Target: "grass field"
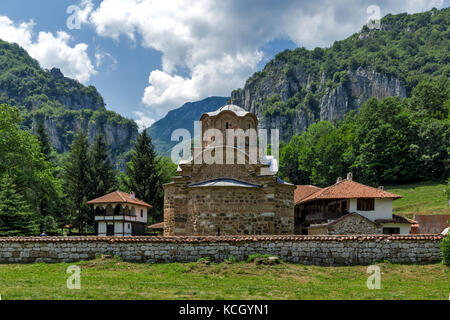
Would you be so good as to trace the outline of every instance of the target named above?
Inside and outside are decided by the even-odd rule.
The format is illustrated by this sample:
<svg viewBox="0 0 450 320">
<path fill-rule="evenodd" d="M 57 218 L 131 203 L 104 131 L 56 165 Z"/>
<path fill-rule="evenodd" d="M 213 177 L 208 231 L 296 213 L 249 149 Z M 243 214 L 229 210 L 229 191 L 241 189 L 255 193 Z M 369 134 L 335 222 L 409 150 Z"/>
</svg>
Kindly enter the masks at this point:
<svg viewBox="0 0 450 320">
<path fill-rule="evenodd" d="M 450 269 L 443 264 L 421 265 L 395 265 L 388 263 L 381 263 L 381 290 L 369 290 L 366 285 L 368 276 L 366 266 L 340 267 L 323 267 L 282 264 L 270 266 L 251 263 L 214 264 L 206 265 L 202 263 L 172 264 L 138 264 L 126 263 L 116 259 L 98 259 L 93 261 L 76 263 L 81 269 L 81 290 L 69 290 L 66 286 L 67 279 L 70 275 L 65 272 L 70 264 L 47 264 L 39 263 L 27 265 L 0 265 L 0 293 L 3 300 L 14 299 L 187 299 L 291 299 L 445 299 L 449 299 L 450 289 Z"/>
<path fill-rule="evenodd" d="M 446 214 L 450 214 L 450 206 L 447 205 L 447 198 L 443 191 L 447 185 L 437 182 L 424 182 L 408 185 L 403 185 L 386 187 L 386 190 L 403 196 L 403 198 L 393 202 L 394 213 L 411 218 L 416 214 L 428 214 L 433 215 Z"/>
</svg>

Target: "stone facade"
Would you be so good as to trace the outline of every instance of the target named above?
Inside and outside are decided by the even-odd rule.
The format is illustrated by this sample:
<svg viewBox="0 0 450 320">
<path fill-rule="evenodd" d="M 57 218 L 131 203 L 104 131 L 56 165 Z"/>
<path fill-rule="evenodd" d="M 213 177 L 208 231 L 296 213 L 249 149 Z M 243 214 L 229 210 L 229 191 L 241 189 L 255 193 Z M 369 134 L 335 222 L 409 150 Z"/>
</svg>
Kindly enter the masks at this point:
<svg viewBox="0 0 450 320">
<path fill-rule="evenodd" d="M 356 234 L 361 235 L 366 234 L 382 234 L 382 226 L 356 213 L 355 213 L 344 216 L 344 217 L 324 226 L 313 226 L 307 229 L 310 235 L 345 235 Z"/>
<path fill-rule="evenodd" d="M 277 177 L 277 172 L 273 168 L 273 163 L 252 157 L 254 153 L 250 150 L 250 137 L 241 139 L 242 145 L 226 146 L 226 140 L 228 129 L 257 131 L 258 121 L 254 115 L 234 106 L 225 106 L 215 112 L 203 115 L 201 119 L 203 132 L 200 149 L 194 149 L 194 155 L 192 160 L 179 164 L 179 175 L 173 178 L 173 182 L 165 185 L 164 210 L 164 236 L 239 235 L 267 235 L 294 234 L 294 192 L 295 186 L 286 183 Z M 206 153 L 210 153 L 214 147 L 214 155 L 221 151 L 223 155 L 223 163 L 207 164 L 203 158 Z M 220 136 L 212 135 L 210 129 L 220 132 Z M 226 162 L 227 157 L 233 159 L 232 164 Z M 238 162 L 241 155 L 244 162 Z"/>
<path fill-rule="evenodd" d="M 389 259 L 393 263 L 430 263 L 440 261 L 441 257 L 439 246 L 442 236 L 432 235 L 403 235 L 401 236 L 270 236 L 200 237 L 143 237 L 119 238 L 97 237 L 69 238 L 22 238 L 0 239 L 0 263 L 24 263 L 45 262 L 49 263 L 70 262 L 93 259 L 100 254 L 109 254 L 121 257 L 124 261 L 157 263 L 158 262 L 191 262 L 203 258 L 208 257 L 217 262 L 233 257 L 240 261 L 245 260 L 250 254 L 267 254 L 278 257 L 288 262 L 310 265 L 336 266 L 341 265 L 366 265 Z"/>
</svg>

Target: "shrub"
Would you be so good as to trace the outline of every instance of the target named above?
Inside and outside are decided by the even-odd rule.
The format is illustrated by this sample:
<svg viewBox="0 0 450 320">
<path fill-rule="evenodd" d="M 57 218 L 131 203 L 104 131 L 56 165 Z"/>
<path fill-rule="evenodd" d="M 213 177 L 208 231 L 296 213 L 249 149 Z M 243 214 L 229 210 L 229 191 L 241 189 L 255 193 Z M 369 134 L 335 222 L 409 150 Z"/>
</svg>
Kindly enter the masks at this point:
<svg viewBox="0 0 450 320">
<path fill-rule="evenodd" d="M 443 262 L 448 266 L 450 266 L 450 234 L 449 234 L 442 239 L 440 246 L 443 257 Z"/>
<path fill-rule="evenodd" d="M 271 265 L 280 263 L 281 261 L 280 259 L 267 254 L 263 255 L 259 254 L 253 254 L 248 256 L 247 261 L 249 263 L 253 263 L 253 262 L 258 265 L 262 264 L 267 265 Z"/>
<path fill-rule="evenodd" d="M 197 263 L 207 264 L 210 264 L 211 260 L 211 258 L 209 257 L 204 257 L 199 259 L 198 258 Z"/>
<path fill-rule="evenodd" d="M 260 258 L 262 258 L 264 257 L 260 254 L 252 254 L 247 257 L 247 262 L 250 263 L 251 263 Z"/>
<path fill-rule="evenodd" d="M 237 261 L 237 260 L 234 256 L 230 256 L 227 260 L 226 258 L 224 262 L 227 263 L 236 263 Z"/>
</svg>

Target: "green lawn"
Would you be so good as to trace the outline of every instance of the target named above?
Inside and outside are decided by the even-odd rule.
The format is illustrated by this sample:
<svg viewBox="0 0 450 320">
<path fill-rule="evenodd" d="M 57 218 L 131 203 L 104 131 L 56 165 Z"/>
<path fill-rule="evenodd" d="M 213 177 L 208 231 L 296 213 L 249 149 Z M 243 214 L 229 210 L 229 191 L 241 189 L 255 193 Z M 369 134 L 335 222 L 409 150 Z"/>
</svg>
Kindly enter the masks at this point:
<svg viewBox="0 0 450 320">
<path fill-rule="evenodd" d="M 70 290 L 66 288 L 66 282 L 69 275 L 65 273 L 69 264 L 47 264 L 39 263 L 27 265 L 0 265 L 0 292 L 2 300 L 15 299 L 445 299 L 449 299 L 450 289 L 450 269 L 442 264 L 420 265 L 395 265 L 388 263 L 381 263 L 381 290 L 368 290 L 366 284 L 368 275 L 364 266 L 342 267 L 322 267 L 285 264 L 270 266 L 251 263 L 226 263 L 206 265 L 201 263 L 143 264 L 124 263 L 117 259 L 97 260 L 77 263 L 81 268 L 81 290 Z"/>
<path fill-rule="evenodd" d="M 443 191 L 446 186 L 444 183 L 434 182 L 425 182 L 423 183 L 419 183 L 407 185 L 402 185 L 386 187 L 386 190 L 403 196 L 403 198 L 394 201 L 394 213 L 402 215 L 412 219 L 415 214 L 428 214 L 433 215 L 450 214 L 450 206 L 447 205 L 447 199 Z"/>
</svg>

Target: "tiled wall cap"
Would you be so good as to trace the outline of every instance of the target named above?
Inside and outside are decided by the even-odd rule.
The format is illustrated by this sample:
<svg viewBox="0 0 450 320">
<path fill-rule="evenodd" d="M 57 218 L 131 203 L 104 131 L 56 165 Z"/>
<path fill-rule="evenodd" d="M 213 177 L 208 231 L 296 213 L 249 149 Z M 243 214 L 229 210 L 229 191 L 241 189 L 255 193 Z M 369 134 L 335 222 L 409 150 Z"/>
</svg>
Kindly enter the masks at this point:
<svg viewBox="0 0 450 320">
<path fill-rule="evenodd" d="M 439 241 L 444 237 L 436 234 L 424 234 L 420 235 L 331 235 L 295 236 L 225 236 L 217 237 L 213 236 L 159 237 L 98 237 L 94 236 L 86 237 L 0 237 L 0 243 L 4 242 L 11 243 L 46 242 L 105 242 L 112 243 L 116 242 L 123 243 L 145 243 L 149 242 L 156 243 L 206 243 L 229 242 L 254 242 L 277 241 L 291 242 L 310 241 L 378 241 L 385 240 L 408 241 L 419 241 L 432 240 Z"/>
</svg>

